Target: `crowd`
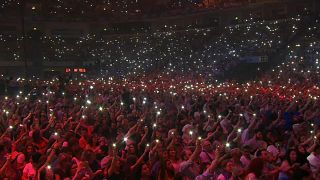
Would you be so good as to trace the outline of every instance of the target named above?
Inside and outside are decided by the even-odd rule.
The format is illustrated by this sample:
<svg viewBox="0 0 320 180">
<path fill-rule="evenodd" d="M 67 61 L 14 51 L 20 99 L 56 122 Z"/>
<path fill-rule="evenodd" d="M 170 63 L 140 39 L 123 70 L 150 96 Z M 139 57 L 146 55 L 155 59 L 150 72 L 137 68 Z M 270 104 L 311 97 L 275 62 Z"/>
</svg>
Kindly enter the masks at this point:
<svg viewBox="0 0 320 180">
<path fill-rule="evenodd" d="M 124 179 L 191 180 L 280 179 L 320 179 L 320 111 L 319 68 L 318 64 L 320 48 L 319 43 L 319 20 L 314 20 L 309 24 L 299 17 L 272 21 L 248 21 L 244 24 L 225 27 L 224 33 L 216 34 L 210 29 L 196 29 L 172 32 L 158 32 L 130 37 L 124 36 L 110 40 L 101 39 L 90 35 L 75 41 L 72 47 L 68 47 L 64 39 L 49 37 L 42 37 L 43 44 L 49 49 L 43 48 L 45 59 L 57 58 L 85 52 L 91 57 L 101 57 L 100 65 L 106 70 L 108 76 L 67 78 L 56 78 L 49 80 L 19 78 L 8 80 L 20 90 L 14 95 L 0 96 L 0 179 Z M 277 53 L 287 53 L 283 62 L 268 71 L 261 73 L 256 79 L 242 84 L 234 81 L 220 82 L 211 77 L 238 65 L 241 57 Z M 304 30 L 299 29 L 302 23 L 306 25 Z"/>
<path fill-rule="evenodd" d="M 25 0 L 23 4 L 17 0 L 3 0 L 0 4 L 0 15 L 7 16 L 5 15 L 17 16 L 21 13 L 20 8 L 23 6 L 25 10 L 25 16 L 36 18 L 42 18 L 54 20 L 57 20 L 61 18 L 65 20 L 87 20 L 97 18 L 110 19 L 117 20 L 115 18 L 130 19 L 146 18 L 164 16 L 172 16 L 188 14 L 204 11 L 214 8 L 218 9 L 243 6 L 249 4 L 249 1 L 245 0 L 238 1 L 234 0 L 217 1 L 203 0 L 158 0 L 154 1 L 146 0 L 87 0 L 83 1 L 77 0 L 67 1 L 57 0 L 45 1 Z"/>
<path fill-rule="evenodd" d="M 30 93 L 20 92 L 15 96 L 3 96 L 1 102 L 1 106 L 0 173 L 1 179 L 156 179 L 249 179 L 318 179 L 320 167 L 319 161 L 320 149 L 318 128 L 320 119 L 319 104 L 320 93 L 318 85 L 319 74 L 314 71 L 306 73 L 295 73 L 291 70 L 296 67 L 309 68 L 309 66 L 302 66 L 303 59 L 294 63 L 288 62 L 281 65 L 275 70 L 268 72 L 257 81 L 252 81 L 242 84 L 232 82 L 208 83 L 204 77 L 159 75 L 148 76 L 132 79 L 116 80 L 111 77 L 107 79 L 102 78 L 90 80 L 71 79 L 63 81 L 58 79 L 47 81 L 35 80 L 23 81 L 35 88 Z"/>
<path fill-rule="evenodd" d="M 299 31 L 303 30 L 305 26 L 300 25 L 306 23 L 305 17 L 297 16 L 298 17 L 275 20 L 259 20 L 252 18 L 242 19 L 238 19 L 239 24 L 227 26 L 220 32 L 216 27 L 201 28 L 191 26 L 183 30 L 178 30 L 173 26 L 166 26 L 156 32 L 152 32 L 114 36 L 104 36 L 97 34 L 89 34 L 85 36 L 66 38 L 68 37 L 41 35 L 37 43 L 33 46 L 27 47 L 28 50 L 35 46 L 38 56 L 33 58 L 45 65 L 48 62 L 70 61 L 79 64 L 86 64 L 86 62 L 93 62 L 93 69 L 101 69 L 103 73 L 112 76 L 123 76 L 145 74 L 152 73 L 155 69 L 159 69 L 165 74 L 169 74 L 173 72 L 185 73 L 204 73 L 208 76 L 214 77 L 223 76 L 225 72 L 231 71 L 248 56 L 268 56 L 285 46 L 289 39 Z M 23 61 L 23 47 L 22 38 L 16 35 L 0 35 L 0 48 L 2 48 L 1 57 L 9 61 L 19 62 Z M 36 41 L 30 35 L 25 42 L 30 45 Z"/>
<path fill-rule="evenodd" d="M 177 73 L 204 73 L 208 76 L 216 77 L 223 76 L 225 72 L 232 71 L 246 56 L 268 56 L 284 46 L 290 38 L 303 28 L 302 24 L 306 22 L 300 15 L 296 17 L 277 20 L 259 20 L 252 18 L 242 19 L 238 19 L 239 24 L 227 26 L 220 32 L 216 27 L 203 28 L 189 27 L 183 30 L 176 30 L 174 26 L 166 26 L 158 31 L 151 33 L 145 33 L 121 35 L 117 36 L 105 37 L 95 34 L 91 34 L 77 39 L 71 38 L 54 37 L 46 36 L 41 39 L 41 47 L 45 61 L 58 61 L 78 59 L 83 59 L 96 62 L 96 67 L 100 68 L 109 75 L 123 76 L 153 73 L 154 69 L 160 69 L 164 74 Z"/>
</svg>

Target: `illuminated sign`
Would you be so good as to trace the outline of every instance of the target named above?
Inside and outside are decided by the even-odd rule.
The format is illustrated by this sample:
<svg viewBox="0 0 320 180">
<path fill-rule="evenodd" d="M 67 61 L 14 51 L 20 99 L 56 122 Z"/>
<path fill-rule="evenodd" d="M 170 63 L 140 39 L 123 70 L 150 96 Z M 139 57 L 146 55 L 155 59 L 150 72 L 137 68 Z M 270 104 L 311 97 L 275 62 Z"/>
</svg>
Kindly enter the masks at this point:
<svg viewBox="0 0 320 180">
<path fill-rule="evenodd" d="M 86 73 L 87 72 L 86 68 L 73 68 L 73 72 L 76 73 Z M 66 68 L 65 71 L 67 73 L 71 73 L 71 68 Z"/>
</svg>

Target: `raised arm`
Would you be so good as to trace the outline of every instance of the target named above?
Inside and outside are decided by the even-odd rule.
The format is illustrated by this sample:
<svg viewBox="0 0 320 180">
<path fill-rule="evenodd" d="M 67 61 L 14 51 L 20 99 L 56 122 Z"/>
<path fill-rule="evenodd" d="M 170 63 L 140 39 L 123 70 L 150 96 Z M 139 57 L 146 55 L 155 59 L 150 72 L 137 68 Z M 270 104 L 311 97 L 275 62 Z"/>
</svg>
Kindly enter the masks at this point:
<svg viewBox="0 0 320 180">
<path fill-rule="evenodd" d="M 233 129 L 230 134 L 229 134 L 227 138 L 227 142 L 230 142 L 230 140 L 237 132 L 240 127 L 241 123 L 241 120 L 240 117 L 237 123 L 233 128 Z"/>
<path fill-rule="evenodd" d="M 40 174 L 44 169 L 48 167 L 48 164 L 49 166 L 51 161 L 52 163 L 53 158 L 56 154 L 56 150 L 61 146 L 61 143 L 57 142 L 56 142 L 52 145 L 50 153 L 47 158 L 44 164 L 38 169 L 37 174 L 37 180 L 40 180 Z"/>
<path fill-rule="evenodd" d="M 138 126 L 138 124 L 137 122 L 134 126 L 129 129 L 125 136 L 125 137 L 129 138 L 128 137 L 132 136 L 135 132 Z"/>
<path fill-rule="evenodd" d="M 215 131 L 206 137 L 205 140 L 210 140 L 217 135 L 221 127 L 220 128 L 219 124 L 218 122 L 218 126 L 217 126 Z"/>
<path fill-rule="evenodd" d="M 142 144 L 146 141 L 146 137 L 147 137 L 149 131 L 148 127 L 144 127 L 144 133 L 142 137 L 140 142 L 138 144 L 139 149 L 140 148 Z"/>
<path fill-rule="evenodd" d="M 111 176 L 114 172 L 115 174 L 115 168 L 119 160 L 119 158 L 116 153 L 117 149 L 115 147 L 114 150 L 114 154 L 113 152 L 114 155 L 112 159 L 111 165 L 108 170 L 108 176 Z"/>
<path fill-rule="evenodd" d="M 201 140 L 197 140 L 196 143 L 196 147 L 192 155 L 190 156 L 189 161 L 195 161 L 199 156 L 201 152 Z"/>
<path fill-rule="evenodd" d="M 7 168 L 10 163 L 11 159 L 11 157 L 9 154 L 6 159 L 6 161 L 3 165 L 0 170 L 0 174 L 2 175 Z"/>
<path fill-rule="evenodd" d="M 218 166 L 221 159 L 220 160 L 221 156 L 219 152 L 217 151 L 219 150 L 216 150 L 216 158 L 215 158 L 207 169 L 206 172 L 211 173 L 209 174 L 213 174 L 215 170 Z"/>
<path fill-rule="evenodd" d="M 133 171 L 134 170 L 143 162 L 144 158 L 148 153 L 150 149 L 148 148 L 150 147 L 146 147 L 144 151 L 144 152 L 136 162 L 135 164 L 130 167 L 130 170 Z"/>
</svg>

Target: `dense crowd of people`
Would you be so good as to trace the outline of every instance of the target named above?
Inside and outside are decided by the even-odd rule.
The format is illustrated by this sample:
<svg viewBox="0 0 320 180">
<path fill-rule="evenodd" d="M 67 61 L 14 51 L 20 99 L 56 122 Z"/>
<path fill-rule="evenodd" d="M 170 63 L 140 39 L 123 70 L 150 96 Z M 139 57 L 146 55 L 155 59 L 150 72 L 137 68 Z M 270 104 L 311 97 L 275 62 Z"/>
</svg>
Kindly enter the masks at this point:
<svg viewBox="0 0 320 180">
<path fill-rule="evenodd" d="M 153 1 L 147 0 L 91 0 L 79 1 L 81 0 L 66 1 L 58 0 L 44 1 L 26 0 L 22 3 L 17 0 L 4 0 L 0 2 L 0 16 L 4 16 L 8 15 L 13 16 L 19 16 L 21 8 L 22 6 L 25 10 L 25 14 L 34 18 L 58 19 L 62 17 L 64 20 L 71 19 L 75 20 L 80 19 L 85 20 L 97 18 L 97 17 L 107 19 L 122 18 L 127 18 L 132 19 L 153 17 L 166 16 L 172 16 L 184 14 L 188 14 L 205 11 L 209 8 L 212 9 L 218 9 L 243 6 L 254 2 L 250 2 L 246 0 L 228 0 L 222 1 L 200 0 L 157 0 Z"/>
<path fill-rule="evenodd" d="M 212 28 L 157 32 L 150 34 L 129 35 L 107 40 L 93 35 L 86 36 L 69 43 L 59 37 L 41 37 L 44 60 L 58 59 L 85 52 L 88 59 L 97 57 L 104 59 L 99 64 L 108 75 L 54 78 L 49 80 L 35 78 L 25 79 L 21 77 L 5 80 L 17 89 L 14 95 L 9 93 L 0 97 L 0 179 L 73 179 L 101 179 L 114 180 L 118 179 L 197 180 L 276 179 L 280 180 L 293 179 L 320 179 L 320 101 L 319 78 L 320 24 L 318 19 L 298 16 L 294 18 L 268 21 L 248 20 L 243 23 L 226 27 L 221 34 L 215 33 Z M 260 73 L 255 79 L 241 83 L 230 80 L 221 82 L 215 79 L 216 75 L 224 73 L 240 64 L 240 59 L 246 56 L 258 56 L 285 52 L 285 58 L 271 69 Z M 0 35 L 3 47 L 8 46 L 7 37 Z M 19 60 L 18 53 L 13 56 Z"/>
<path fill-rule="evenodd" d="M 308 25 L 309 18 L 297 15 L 296 17 L 266 21 L 257 19 L 250 17 L 246 19 L 237 19 L 237 24 L 226 26 L 220 33 L 217 27 L 202 28 L 198 28 L 191 26 L 183 30 L 178 30 L 173 26 L 167 26 L 157 32 L 121 35 L 117 36 L 103 36 L 96 34 L 89 34 L 85 36 L 67 38 L 59 36 L 51 36 L 41 35 L 37 43 L 33 46 L 27 48 L 37 47 L 36 52 L 37 54 L 36 59 L 44 64 L 52 62 L 68 61 L 80 63 L 93 62 L 91 68 L 103 70 L 103 74 L 122 76 L 153 73 L 155 69 L 159 69 L 165 73 L 179 72 L 180 73 L 204 73 L 213 77 L 220 76 L 224 76 L 224 72 L 229 72 L 239 64 L 245 61 L 247 57 L 251 57 L 268 56 L 277 52 L 277 50 L 283 48 L 293 36 L 309 27 L 317 27 L 312 31 L 316 32 L 319 27 L 319 23 L 314 20 Z M 0 35 L 0 46 L 3 50 L 0 55 L 6 60 L 20 63 L 23 59 L 23 39 L 16 35 Z M 30 35 L 25 42 L 32 45 L 36 40 Z"/>
<path fill-rule="evenodd" d="M 318 85 L 319 74 L 315 71 L 309 72 L 303 64 L 304 60 L 300 60 L 293 63 L 289 61 L 260 77 L 258 81 L 251 81 L 244 84 L 233 82 L 207 82 L 205 77 L 157 75 L 132 79 L 116 80 L 112 78 L 101 78 L 89 80 L 74 79 L 64 80 L 54 79 L 50 81 L 32 80 L 28 81 L 19 79 L 19 83 L 24 82 L 35 88 L 30 93 L 20 92 L 15 96 L 3 96 L 1 102 L 1 106 L 0 173 L 1 179 L 151 179 L 249 179 L 318 179 L 320 166 L 319 121 L 320 116 L 319 107 L 320 92 Z M 294 67 L 304 72 L 295 73 Z"/>
</svg>

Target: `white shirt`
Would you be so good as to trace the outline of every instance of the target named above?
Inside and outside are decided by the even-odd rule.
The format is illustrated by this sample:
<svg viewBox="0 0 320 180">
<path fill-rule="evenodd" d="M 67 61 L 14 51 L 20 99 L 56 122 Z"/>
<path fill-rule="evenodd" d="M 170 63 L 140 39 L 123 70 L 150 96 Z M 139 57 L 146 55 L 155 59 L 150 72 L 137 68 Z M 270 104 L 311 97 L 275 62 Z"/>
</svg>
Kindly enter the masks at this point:
<svg viewBox="0 0 320 180">
<path fill-rule="evenodd" d="M 23 174 L 26 174 L 29 180 L 31 178 L 34 179 L 35 179 L 36 174 L 36 170 L 31 163 L 30 163 L 26 164 L 26 165 L 23 170 Z"/>
<path fill-rule="evenodd" d="M 318 173 L 319 173 L 320 167 L 320 159 L 319 155 L 314 155 L 316 154 L 312 153 L 307 157 L 307 159 L 309 162 L 311 170 L 314 176 L 315 175 Z"/>
</svg>

